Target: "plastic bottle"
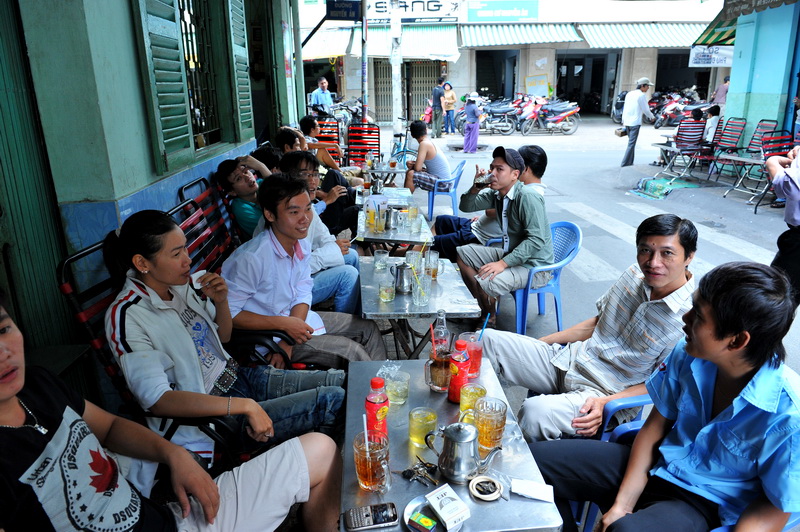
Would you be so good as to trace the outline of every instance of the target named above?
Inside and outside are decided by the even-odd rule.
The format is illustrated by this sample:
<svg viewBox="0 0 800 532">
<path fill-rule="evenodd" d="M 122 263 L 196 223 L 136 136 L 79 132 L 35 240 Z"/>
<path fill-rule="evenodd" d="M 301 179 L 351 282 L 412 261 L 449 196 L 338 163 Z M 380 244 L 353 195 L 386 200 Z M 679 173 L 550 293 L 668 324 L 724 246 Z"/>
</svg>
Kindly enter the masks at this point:
<svg viewBox="0 0 800 532">
<path fill-rule="evenodd" d="M 389 400 L 385 390 L 385 386 L 384 379 L 379 377 L 373 377 L 370 382 L 371 391 L 366 397 L 365 406 L 367 417 L 367 424 L 368 430 L 377 430 L 382 432 L 388 436 L 386 418 L 389 408 Z"/>
<path fill-rule="evenodd" d="M 463 340 L 457 340 L 455 343 L 455 349 L 450 358 L 450 371 L 451 375 L 448 390 L 448 400 L 454 403 L 460 403 L 461 388 L 468 383 L 468 375 L 470 368 L 470 360 L 467 351 L 467 342 Z"/>
<path fill-rule="evenodd" d="M 446 315 L 445 311 L 441 309 L 437 311 L 437 316 L 433 331 L 433 338 L 431 339 L 433 347 L 431 355 L 433 359 L 434 354 L 442 351 L 447 352 L 450 348 L 451 336 L 452 336 L 446 325 Z"/>
</svg>

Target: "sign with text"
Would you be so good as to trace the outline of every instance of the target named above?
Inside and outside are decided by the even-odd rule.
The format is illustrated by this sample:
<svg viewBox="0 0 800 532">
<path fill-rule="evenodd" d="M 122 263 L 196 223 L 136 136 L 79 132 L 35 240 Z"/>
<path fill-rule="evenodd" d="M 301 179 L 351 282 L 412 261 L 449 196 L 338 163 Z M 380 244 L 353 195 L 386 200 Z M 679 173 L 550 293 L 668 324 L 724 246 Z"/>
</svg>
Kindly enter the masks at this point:
<svg viewBox="0 0 800 532">
<path fill-rule="evenodd" d="M 538 12 L 539 0 L 467 0 L 467 22 L 472 23 L 493 23 L 516 22 L 534 22 L 538 20 Z"/>
<path fill-rule="evenodd" d="M 690 52 L 689 67 L 732 67 L 734 50 L 734 46 L 715 46 L 692 46 Z"/>
<path fill-rule="evenodd" d="M 328 0 L 326 6 L 326 17 L 328 20 L 347 21 L 357 21 L 361 20 L 361 0 Z"/>
<path fill-rule="evenodd" d="M 406 23 L 419 22 L 454 22 L 458 21 L 458 14 L 463 0 L 398 0 L 396 9 L 399 13 L 402 22 Z M 391 0 L 370 1 L 367 5 L 367 18 L 370 23 L 388 23 L 392 13 L 392 4 Z"/>
</svg>

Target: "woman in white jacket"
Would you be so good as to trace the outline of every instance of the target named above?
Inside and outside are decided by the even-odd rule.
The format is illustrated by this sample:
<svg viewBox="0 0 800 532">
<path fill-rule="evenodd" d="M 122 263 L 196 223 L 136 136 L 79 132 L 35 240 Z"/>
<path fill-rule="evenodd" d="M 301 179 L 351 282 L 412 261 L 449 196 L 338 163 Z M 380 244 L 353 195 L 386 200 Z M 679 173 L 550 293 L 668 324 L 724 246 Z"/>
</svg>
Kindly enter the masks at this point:
<svg viewBox="0 0 800 532">
<path fill-rule="evenodd" d="M 183 232 L 173 219 L 164 212 L 148 210 L 134 214 L 127 219 L 120 230 L 109 233 L 104 244 L 104 258 L 112 277 L 122 288 L 106 315 L 106 335 L 130 389 L 144 410 L 161 417 L 191 417 L 235 415 L 241 419 L 242 446 L 274 444 L 313 430 L 331 434 L 338 428 L 344 396 L 342 371 L 286 371 L 267 366 L 253 368 L 239 367 L 223 349 L 222 342 L 230 338 L 232 323 L 227 297 L 227 285 L 219 275 L 209 272 L 200 277 L 202 299 L 190 284 L 190 261 Z M 193 427 L 181 427 L 173 438 L 174 442 L 207 456 L 214 447 L 210 440 Z M 157 419 L 148 419 L 150 427 L 158 433 L 164 432 Z M 142 471 L 144 489 L 154 471 Z"/>
</svg>

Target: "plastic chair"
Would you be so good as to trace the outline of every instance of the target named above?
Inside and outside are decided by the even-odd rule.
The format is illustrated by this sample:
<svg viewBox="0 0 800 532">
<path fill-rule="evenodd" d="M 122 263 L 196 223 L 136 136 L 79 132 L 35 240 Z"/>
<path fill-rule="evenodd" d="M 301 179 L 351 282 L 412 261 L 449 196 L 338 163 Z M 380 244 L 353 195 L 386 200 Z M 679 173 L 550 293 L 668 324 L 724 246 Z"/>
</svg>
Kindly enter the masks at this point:
<svg viewBox="0 0 800 532">
<path fill-rule="evenodd" d="M 553 294 L 556 314 L 558 332 L 562 330 L 562 321 L 560 283 L 561 270 L 574 259 L 580 249 L 582 241 L 582 232 L 574 222 L 560 221 L 551 224 L 551 231 L 554 253 L 554 264 L 530 269 L 527 288 L 518 289 L 512 292 L 516 307 L 516 332 L 525 336 L 527 328 L 527 318 L 530 294 L 537 294 L 538 310 L 539 315 L 544 315 L 546 306 L 545 299 L 545 294 L 549 293 Z M 552 271 L 552 277 L 544 286 L 537 288 L 530 287 L 536 273 L 542 271 Z M 502 241 L 500 239 L 491 239 L 484 245 L 489 246 Z"/>
<path fill-rule="evenodd" d="M 709 168 L 708 177 L 709 179 L 714 170 L 717 169 L 717 182 L 725 165 L 733 165 L 732 161 L 726 160 L 723 154 L 734 152 L 738 149 L 740 141 L 747 123 L 746 118 L 736 117 L 731 117 L 726 123 L 717 147 L 716 156 Z"/>
<path fill-rule="evenodd" d="M 437 179 L 433 185 L 432 190 L 428 190 L 428 219 L 433 220 L 433 211 L 436 195 L 445 195 L 450 196 L 452 203 L 453 215 L 457 215 L 457 202 L 456 197 L 457 189 L 466 161 L 462 160 L 452 172 L 450 178 L 444 179 Z"/>
</svg>

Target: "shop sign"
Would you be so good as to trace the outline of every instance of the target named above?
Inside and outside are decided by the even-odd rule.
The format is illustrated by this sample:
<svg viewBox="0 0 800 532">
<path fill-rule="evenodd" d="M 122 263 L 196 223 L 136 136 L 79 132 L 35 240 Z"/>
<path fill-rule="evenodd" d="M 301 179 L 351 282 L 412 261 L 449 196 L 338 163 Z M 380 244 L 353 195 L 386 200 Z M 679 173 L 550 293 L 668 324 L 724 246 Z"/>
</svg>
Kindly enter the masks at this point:
<svg viewBox="0 0 800 532">
<path fill-rule="evenodd" d="M 461 0 L 398 0 L 396 9 L 400 17 L 402 23 L 432 23 L 457 22 L 459 9 L 461 5 Z M 389 24 L 393 10 L 391 0 L 378 0 L 367 3 L 367 16 L 369 24 Z"/>
<path fill-rule="evenodd" d="M 689 63 L 689 67 L 707 68 L 710 67 L 732 67 L 734 46 L 715 46 L 692 46 L 690 53 Z"/>
<path fill-rule="evenodd" d="M 517 22 L 534 22 L 538 21 L 538 12 L 539 0 L 467 0 L 467 22 L 472 23 L 494 23 Z"/>
<path fill-rule="evenodd" d="M 361 20 L 361 0 L 328 0 L 326 4 L 326 19 L 330 20 L 345 21 L 357 21 Z"/>
</svg>

